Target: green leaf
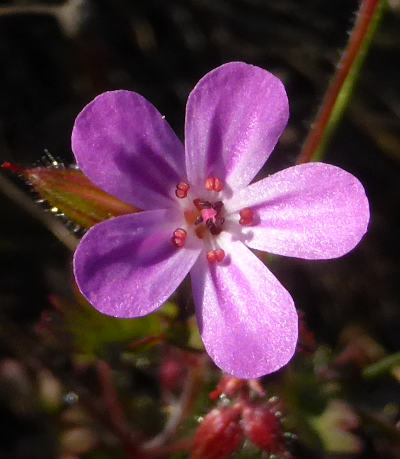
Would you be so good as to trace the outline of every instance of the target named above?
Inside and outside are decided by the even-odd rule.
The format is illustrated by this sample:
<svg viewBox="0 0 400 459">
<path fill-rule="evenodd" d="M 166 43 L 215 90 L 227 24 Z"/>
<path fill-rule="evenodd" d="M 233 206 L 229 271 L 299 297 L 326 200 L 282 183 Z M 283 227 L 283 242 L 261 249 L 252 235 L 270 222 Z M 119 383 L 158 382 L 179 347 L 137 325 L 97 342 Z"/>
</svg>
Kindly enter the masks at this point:
<svg viewBox="0 0 400 459">
<path fill-rule="evenodd" d="M 126 346 L 131 342 L 154 334 L 158 334 L 162 332 L 162 328 L 160 318 L 157 314 L 152 314 L 142 318 L 132 319 L 118 319 L 101 314 L 82 298 L 79 303 L 63 305 L 64 318 L 67 331 L 73 335 L 74 344 L 78 351 L 94 356 L 99 356 L 104 357 L 112 346 Z"/>
<path fill-rule="evenodd" d="M 347 403 L 338 399 L 330 401 L 322 415 L 313 418 L 311 422 L 313 426 L 321 437 L 325 450 L 330 453 L 341 454 L 356 454 L 361 452 L 362 448 L 362 441 L 351 431 L 359 427 L 359 420 L 357 415 Z"/>
<path fill-rule="evenodd" d="M 365 379 L 373 379 L 378 377 L 384 375 L 388 374 L 394 368 L 400 365 L 400 352 L 387 356 L 376 362 L 370 365 L 364 369 L 362 374 Z"/>
</svg>

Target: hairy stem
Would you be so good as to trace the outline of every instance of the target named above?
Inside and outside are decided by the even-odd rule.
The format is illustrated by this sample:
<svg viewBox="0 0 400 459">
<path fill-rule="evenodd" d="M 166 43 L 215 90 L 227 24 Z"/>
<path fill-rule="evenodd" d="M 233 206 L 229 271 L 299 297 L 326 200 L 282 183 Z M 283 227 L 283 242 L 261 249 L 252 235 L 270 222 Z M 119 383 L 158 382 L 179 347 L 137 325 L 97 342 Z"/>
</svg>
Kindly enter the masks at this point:
<svg viewBox="0 0 400 459">
<path fill-rule="evenodd" d="M 145 444 L 143 448 L 150 456 L 158 456 L 160 451 L 163 451 L 174 438 L 179 428 L 191 413 L 197 397 L 202 385 L 206 360 L 202 355 L 196 364 L 190 367 L 185 383 L 182 394 L 177 404 L 175 405 L 163 431 L 154 438 Z M 185 439 L 182 444 L 186 447 L 190 446 L 190 439 Z"/>
<path fill-rule="evenodd" d="M 325 96 L 312 128 L 304 143 L 303 147 L 298 159 L 299 164 L 320 159 L 330 138 L 348 103 L 364 60 L 382 14 L 383 9 L 386 4 L 386 0 L 362 0 L 357 16 L 357 19 L 346 48 L 340 61 L 330 86 Z"/>
<path fill-rule="evenodd" d="M 145 457 L 144 455 L 140 455 L 134 436 L 127 421 L 121 404 L 112 378 L 110 366 L 104 361 L 100 360 L 97 364 L 97 374 L 102 393 L 102 397 L 105 406 L 110 417 L 110 422 L 113 428 L 114 433 L 121 441 L 125 448 L 126 456 L 129 458 L 134 458 Z"/>
</svg>

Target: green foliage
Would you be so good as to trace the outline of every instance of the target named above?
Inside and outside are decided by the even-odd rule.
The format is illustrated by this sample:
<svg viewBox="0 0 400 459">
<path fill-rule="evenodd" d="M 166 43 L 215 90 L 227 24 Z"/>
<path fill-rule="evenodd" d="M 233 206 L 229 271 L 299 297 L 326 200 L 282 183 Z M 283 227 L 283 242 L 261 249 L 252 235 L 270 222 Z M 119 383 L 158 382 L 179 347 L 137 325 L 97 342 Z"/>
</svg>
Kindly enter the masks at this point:
<svg viewBox="0 0 400 459">
<path fill-rule="evenodd" d="M 359 424 L 358 417 L 348 404 L 341 400 L 331 400 L 323 413 L 319 416 L 313 418 L 311 422 L 322 440 L 324 448 L 327 452 L 339 454 L 343 454 L 347 453 L 354 454 L 360 453 L 362 449 L 362 444 L 358 436 L 351 432 L 351 429 L 356 429 Z"/>
<path fill-rule="evenodd" d="M 136 319 L 118 319 L 106 316 L 98 312 L 83 299 L 78 305 L 71 305 L 67 308 L 64 308 L 65 314 L 65 323 L 67 331 L 73 335 L 73 340 L 75 345 L 79 351 L 92 356 L 104 357 L 111 346 L 125 346 L 132 341 L 141 339 L 153 334 L 159 334 L 162 330 L 160 318 L 157 314 L 152 314 L 142 318 Z"/>
</svg>

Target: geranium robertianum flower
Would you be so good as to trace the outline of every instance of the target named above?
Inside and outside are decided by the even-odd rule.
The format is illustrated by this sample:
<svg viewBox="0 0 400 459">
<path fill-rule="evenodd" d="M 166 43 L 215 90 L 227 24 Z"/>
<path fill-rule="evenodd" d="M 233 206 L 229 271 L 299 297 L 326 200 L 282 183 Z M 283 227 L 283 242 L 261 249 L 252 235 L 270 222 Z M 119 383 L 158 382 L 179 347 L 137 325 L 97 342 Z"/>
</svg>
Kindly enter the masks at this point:
<svg viewBox="0 0 400 459">
<path fill-rule="evenodd" d="M 235 61 L 222 66 L 205 75 L 192 91 L 187 102 L 184 147 L 162 115 L 141 95 L 126 90 L 112 91 L 100 95 L 85 107 L 76 119 L 72 135 L 72 147 L 80 168 L 99 187 L 118 198 L 143 210 L 139 213 L 117 217 L 95 225 L 83 238 L 74 256 L 75 276 L 81 292 L 96 309 L 111 316 L 129 318 L 144 316 L 161 306 L 190 272 L 199 328 L 207 352 L 221 369 L 239 378 L 254 378 L 274 371 L 286 364 L 293 354 L 297 339 L 297 316 L 291 296 L 262 262 L 247 247 L 282 255 L 311 259 L 325 259 L 338 257 L 350 251 L 365 234 L 369 218 L 369 205 L 362 186 L 354 176 L 335 166 L 319 163 L 311 163 L 294 166 L 254 183 L 250 183 L 269 156 L 283 131 L 288 119 L 288 102 L 284 87 L 279 79 L 263 69 Z"/>
</svg>

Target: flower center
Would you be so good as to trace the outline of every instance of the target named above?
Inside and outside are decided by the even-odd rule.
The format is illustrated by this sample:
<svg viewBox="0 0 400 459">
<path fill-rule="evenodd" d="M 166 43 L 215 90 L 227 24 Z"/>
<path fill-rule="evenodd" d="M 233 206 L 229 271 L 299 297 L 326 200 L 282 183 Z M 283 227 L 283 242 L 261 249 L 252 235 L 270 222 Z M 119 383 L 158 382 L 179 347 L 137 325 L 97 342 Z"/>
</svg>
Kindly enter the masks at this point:
<svg viewBox="0 0 400 459">
<path fill-rule="evenodd" d="M 175 246 L 179 248 L 184 247 L 187 237 L 187 232 L 191 229 L 198 238 L 204 240 L 205 246 L 209 248 L 207 252 L 207 260 L 211 263 L 221 262 L 225 257 L 225 252 L 217 246 L 217 241 L 213 236 L 217 236 L 222 232 L 225 219 L 224 205 L 222 200 L 215 199 L 224 187 L 223 181 L 215 177 L 209 177 L 205 182 L 205 194 L 208 199 L 197 197 L 193 199 L 193 191 L 190 191 L 190 185 L 184 181 L 176 185 L 175 194 L 178 199 L 183 199 L 187 198 L 187 202 L 184 202 L 183 211 L 187 227 L 183 228 L 177 228 L 172 235 L 172 241 Z M 240 225 L 245 226 L 254 224 L 254 217 L 253 210 L 249 208 L 244 208 L 239 213 L 239 217 L 238 221 Z"/>
<path fill-rule="evenodd" d="M 210 263 L 221 262 L 225 256 L 225 252 L 216 245 L 215 239 L 209 236 L 215 236 L 221 233 L 225 219 L 223 215 L 223 202 L 220 200 L 214 200 L 215 194 L 223 191 L 223 183 L 219 178 L 209 177 L 205 182 L 205 193 L 210 199 L 205 199 L 198 197 L 192 200 L 193 205 L 187 206 L 184 210 L 184 216 L 188 226 L 192 228 L 197 238 L 205 240 L 205 244 L 210 246 L 211 250 L 207 251 L 207 259 Z M 185 244 L 187 233 L 183 228 L 177 228 L 172 235 L 172 243 L 177 247 L 183 247 Z M 185 182 L 180 182 L 176 187 L 175 194 L 178 199 L 183 199 L 188 198 L 190 203 L 190 185 Z"/>
<path fill-rule="evenodd" d="M 204 223 L 206 227 L 212 235 L 218 235 L 222 231 L 222 227 L 225 220 L 221 213 L 223 206 L 223 201 L 217 201 L 213 203 L 209 201 L 202 200 L 198 198 L 193 201 L 195 207 L 199 213 L 194 223 L 196 225 L 200 225 Z M 198 237 L 202 238 L 201 233 L 196 232 Z"/>
</svg>

